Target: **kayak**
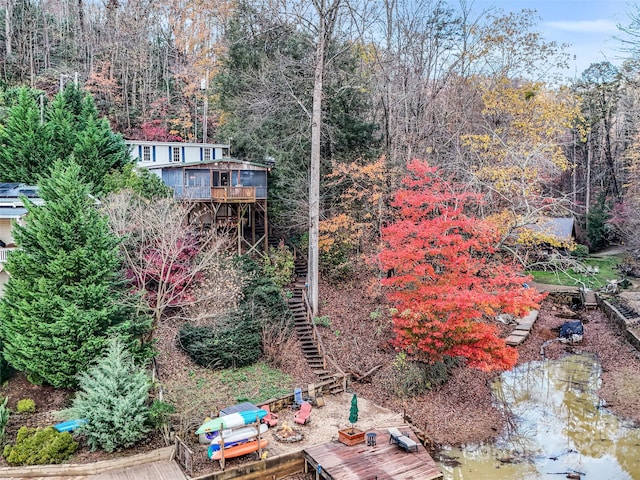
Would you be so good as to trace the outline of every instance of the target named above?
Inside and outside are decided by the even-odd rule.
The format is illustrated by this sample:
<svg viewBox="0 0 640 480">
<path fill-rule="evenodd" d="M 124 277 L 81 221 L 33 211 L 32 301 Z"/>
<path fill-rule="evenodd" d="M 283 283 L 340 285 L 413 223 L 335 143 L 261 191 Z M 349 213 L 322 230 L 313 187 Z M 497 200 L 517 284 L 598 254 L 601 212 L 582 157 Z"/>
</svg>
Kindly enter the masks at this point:
<svg viewBox="0 0 640 480">
<path fill-rule="evenodd" d="M 238 427 L 253 423 L 263 418 L 267 415 L 267 411 L 262 409 L 251 410 L 234 413 L 210 420 L 201 425 L 195 433 L 197 435 L 210 432 Z"/>
<path fill-rule="evenodd" d="M 239 443 L 238 445 L 227 448 L 224 449 L 224 457 L 225 459 L 237 457 L 255 452 L 260 448 L 265 448 L 268 444 L 268 439 L 261 439 L 260 441 L 256 440 L 255 441 Z M 213 460 L 219 460 L 222 458 L 223 450 L 219 450 L 215 452 L 209 457 Z"/>
<path fill-rule="evenodd" d="M 219 445 L 222 439 L 224 439 L 225 444 L 249 439 L 258 436 L 258 429 L 254 427 L 242 427 L 242 428 L 222 430 L 222 437 L 219 433 L 212 437 L 210 443 L 213 445 Z M 260 424 L 259 431 L 260 434 L 265 434 L 269 427 L 265 424 Z"/>
<path fill-rule="evenodd" d="M 54 427 L 58 432 L 71 432 L 75 430 L 81 426 L 81 425 L 85 424 L 89 421 L 85 419 L 74 419 L 70 420 L 56 424 Z"/>
</svg>

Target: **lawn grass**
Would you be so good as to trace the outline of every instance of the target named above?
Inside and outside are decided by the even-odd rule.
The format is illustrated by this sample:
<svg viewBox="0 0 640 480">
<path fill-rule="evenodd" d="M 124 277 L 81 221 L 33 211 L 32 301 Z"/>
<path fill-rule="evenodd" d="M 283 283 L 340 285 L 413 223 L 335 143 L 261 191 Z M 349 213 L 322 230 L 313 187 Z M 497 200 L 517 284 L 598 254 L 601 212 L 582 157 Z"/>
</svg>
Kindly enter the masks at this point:
<svg viewBox="0 0 640 480">
<path fill-rule="evenodd" d="M 570 269 L 566 272 L 562 271 L 540 271 L 534 270 L 526 272 L 532 275 L 537 283 L 572 286 L 580 286 L 584 285 L 593 289 L 602 287 L 606 285 L 608 280 L 619 279 L 621 276 L 616 267 L 621 260 L 621 256 L 615 255 L 605 257 L 589 257 L 581 261 L 587 267 L 598 268 L 598 273 L 589 275 L 582 273 L 578 273 L 574 269 Z"/>
<path fill-rule="evenodd" d="M 184 435 L 199 425 L 206 416 L 216 416 L 218 411 L 223 408 L 237 403 L 248 402 L 260 405 L 266 400 L 292 393 L 296 385 L 291 377 L 263 362 L 258 362 L 250 366 L 234 369 L 214 370 L 195 365 L 185 369 L 179 374 L 173 375 L 162 382 L 165 390 L 165 401 L 177 407 L 180 413 L 175 416 L 178 424 L 174 427 Z"/>
<path fill-rule="evenodd" d="M 260 404 L 266 400 L 286 395 L 292 391 L 292 380 L 290 376 L 270 367 L 264 363 L 260 362 L 250 366 L 237 369 L 228 369 L 217 372 L 219 381 L 224 385 L 233 389 L 235 397 L 236 403 L 249 402 L 256 404 Z"/>
</svg>

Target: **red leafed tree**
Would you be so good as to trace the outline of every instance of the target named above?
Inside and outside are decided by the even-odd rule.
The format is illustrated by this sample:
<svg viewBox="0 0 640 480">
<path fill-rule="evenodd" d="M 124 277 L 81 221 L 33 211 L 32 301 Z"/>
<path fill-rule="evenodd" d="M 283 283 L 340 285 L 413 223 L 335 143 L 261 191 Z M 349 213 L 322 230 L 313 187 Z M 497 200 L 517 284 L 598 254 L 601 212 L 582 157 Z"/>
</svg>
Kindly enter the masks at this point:
<svg viewBox="0 0 640 480">
<path fill-rule="evenodd" d="M 441 179 L 436 170 L 423 161 L 414 160 L 408 166 L 409 174 L 403 179 L 403 187 L 396 193 L 392 205 L 396 210 L 398 220 L 382 229 L 383 247 L 379 255 L 380 266 L 393 274 L 382 282 L 390 288 L 388 297 L 398 310 L 393 319 L 396 346 L 426 362 L 440 361 L 444 356 L 460 356 L 466 358 L 469 366 L 483 370 L 509 369 L 517 362 L 517 351 L 505 344 L 491 320 L 499 313 L 522 315 L 532 308 L 537 308 L 543 296 L 522 284 L 530 280 L 522 276 L 512 264 L 504 262 L 495 248 L 500 236 L 488 223 L 473 215 L 473 208 L 478 206 L 480 199 L 477 195 L 463 190 L 461 186 Z"/>
</svg>

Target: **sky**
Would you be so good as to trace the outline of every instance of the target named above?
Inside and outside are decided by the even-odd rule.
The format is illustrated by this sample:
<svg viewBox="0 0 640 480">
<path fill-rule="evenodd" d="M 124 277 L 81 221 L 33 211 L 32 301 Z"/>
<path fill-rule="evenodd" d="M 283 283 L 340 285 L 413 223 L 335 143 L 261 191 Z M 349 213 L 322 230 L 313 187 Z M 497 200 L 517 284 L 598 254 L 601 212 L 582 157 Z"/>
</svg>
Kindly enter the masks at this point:
<svg viewBox="0 0 640 480">
<path fill-rule="evenodd" d="M 528 9 L 536 10 L 541 19 L 537 30 L 541 32 L 547 41 L 555 40 L 559 43 L 571 44 L 566 50 L 571 56 L 571 69 L 565 73 L 569 77 L 578 76 L 593 63 L 608 61 L 618 66 L 622 63 L 622 58 L 629 55 L 624 53 L 621 41 L 614 38 L 623 36 L 617 25 L 627 26 L 630 22 L 629 13 L 637 11 L 632 4 L 640 5 L 640 1 L 625 0 L 476 0 L 475 5 L 480 7 L 495 6 L 507 12 Z"/>
</svg>

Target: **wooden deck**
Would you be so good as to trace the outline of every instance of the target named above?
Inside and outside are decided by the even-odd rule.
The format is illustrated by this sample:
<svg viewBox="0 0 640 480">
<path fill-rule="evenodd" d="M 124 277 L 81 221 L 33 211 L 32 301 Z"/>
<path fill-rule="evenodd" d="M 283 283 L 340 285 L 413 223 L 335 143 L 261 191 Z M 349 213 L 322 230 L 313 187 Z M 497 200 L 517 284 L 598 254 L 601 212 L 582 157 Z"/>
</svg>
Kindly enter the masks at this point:
<svg viewBox="0 0 640 480">
<path fill-rule="evenodd" d="M 185 476 L 175 461 L 161 461 L 138 466 L 134 466 L 110 472 L 105 472 L 92 478 L 92 480 L 185 480 Z"/>
<path fill-rule="evenodd" d="M 434 461 L 424 447 L 418 441 L 412 432 L 410 437 L 418 443 L 418 452 L 406 452 L 394 444 L 389 444 L 389 435 L 386 430 L 373 430 L 377 435 L 377 446 L 367 446 L 363 444 L 350 447 L 336 441 L 310 447 L 304 450 L 305 460 L 305 470 L 316 472 L 316 479 L 335 480 L 424 480 L 441 479 L 443 475 Z M 403 432 L 411 431 L 407 425 L 396 427 Z"/>
</svg>

